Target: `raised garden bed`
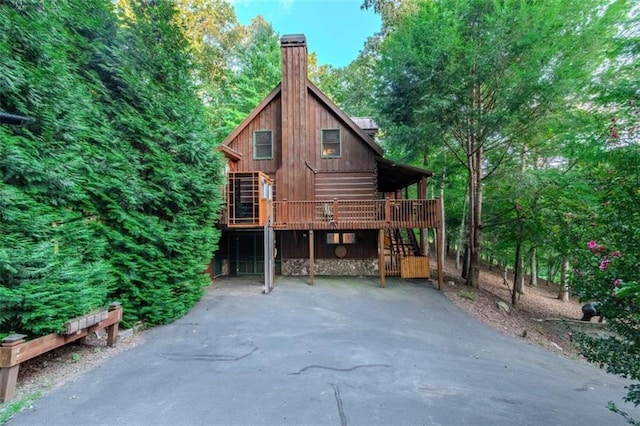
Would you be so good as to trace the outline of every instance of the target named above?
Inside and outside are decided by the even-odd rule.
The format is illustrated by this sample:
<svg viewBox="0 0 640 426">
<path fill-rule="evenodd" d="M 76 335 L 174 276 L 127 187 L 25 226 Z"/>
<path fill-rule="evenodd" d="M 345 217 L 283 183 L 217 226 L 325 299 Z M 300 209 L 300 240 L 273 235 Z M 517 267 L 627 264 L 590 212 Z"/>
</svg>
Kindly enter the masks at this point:
<svg viewBox="0 0 640 426">
<path fill-rule="evenodd" d="M 86 337 L 92 333 L 102 329 L 107 329 L 107 346 L 115 346 L 118 333 L 119 323 L 122 318 L 122 309 L 120 303 L 111 303 L 109 310 L 91 314 L 71 320 L 65 324 L 65 334 L 51 334 L 31 340 L 25 340 L 27 336 L 18 334 L 10 335 L 3 339 L 0 348 L 0 402 L 8 401 L 14 397 L 19 367 L 21 363 L 59 347 Z"/>
</svg>

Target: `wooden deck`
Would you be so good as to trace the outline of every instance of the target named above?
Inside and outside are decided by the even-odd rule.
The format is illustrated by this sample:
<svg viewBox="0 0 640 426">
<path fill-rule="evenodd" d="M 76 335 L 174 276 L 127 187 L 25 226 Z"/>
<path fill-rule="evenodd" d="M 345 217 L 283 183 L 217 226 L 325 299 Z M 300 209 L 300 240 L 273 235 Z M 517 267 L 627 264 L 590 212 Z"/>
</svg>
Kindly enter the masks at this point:
<svg viewBox="0 0 640 426">
<path fill-rule="evenodd" d="M 274 201 L 274 216 L 273 227 L 277 230 L 297 230 L 382 229 L 407 228 L 439 228 L 441 220 L 441 199 L 428 199 L 399 200 L 393 199 L 377 200 L 289 201 Z M 232 228 L 239 227 L 237 223 L 228 220 L 226 215 L 223 215 L 223 225 Z M 244 222 L 241 227 L 245 228 L 250 226 L 259 227 L 258 223 L 253 224 Z"/>
</svg>

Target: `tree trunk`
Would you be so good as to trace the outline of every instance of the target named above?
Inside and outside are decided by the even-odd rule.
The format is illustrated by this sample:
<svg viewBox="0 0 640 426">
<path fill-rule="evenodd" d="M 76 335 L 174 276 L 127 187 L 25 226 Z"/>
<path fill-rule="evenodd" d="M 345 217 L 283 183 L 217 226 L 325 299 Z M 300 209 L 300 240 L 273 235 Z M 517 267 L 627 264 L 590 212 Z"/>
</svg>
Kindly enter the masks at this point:
<svg viewBox="0 0 640 426">
<path fill-rule="evenodd" d="M 469 254 L 468 243 L 465 243 L 464 248 L 462 263 L 462 266 L 461 277 L 465 279 L 467 278 L 469 271 Z"/>
<path fill-rule="evenodd" d="M 510 287 L 508 283 L 508 266 L 506 262 L 504 262 L 503 267 L 503 284 L 504 284 L 508 287 L 506 288 L 510 288 Z"/>
<path fill-rule="evenodd" d="M 466 279 L 466 285 L 479 289 L 480 262 L 482 226 L 481 221 L 482 199 L 482 187 L 481 183 L 482 171 L 482 148 L 471 144 L 476 150 L 469 149 L 468 161 L 470 162 L 469 175 L 470 210 L 469 219 L 469 270 Z"/>
<path fill-rule="evenodd" d="M 535 246 L 531 248 L 531 269 L 530 286 L 535 287 L 539 286 L 538 285 L 537 277 L 538 273 L 537 262 L 537 253 L 536 248 Z"/>
<path fill-rule="evenodd" d="M 468 187 L 467 187 L 463 201 L 462 218 L 459 231 L 457 244 L 456 259 L 456 268 L 458 271 L 461 267 L 460 262 L 460 256 L 463 245 L 465 246 L 465 254 L 467 245 L 465 242 L 464 244 L 466 228 L 465 230 L 467 208 L 469 196 Z M 466 278 L 466 273 L 461 277 Z"/>
<path fill-rule="evenodd" d="M 514 267 L 514 283 L 512 293 L 512 305 L 516 305 L 519 298 L 522 293 L 523 295 L 523 283 L 524 279 L 523 272 L 522 247 L 522 243 L 518 242 L 516 247 Z"/>
<path fill-rule="evenodd" d="M 549 286 L 553 281 L 553 277 L 555 273 L 556 262 L 554 262 L 550 259 L 549 258 L 547 269 L 547 275 L 546 286 Z"/>
<path fill-rule="evenodd" d="M 560 284 L 559 288 L 558 299 L 564 302 L 569 302 L 569 290 L 568 285 L 567 272 L 569 265 L 569 261 L 566 257 L 562 259 L 561 270 Z"/>
</svg>

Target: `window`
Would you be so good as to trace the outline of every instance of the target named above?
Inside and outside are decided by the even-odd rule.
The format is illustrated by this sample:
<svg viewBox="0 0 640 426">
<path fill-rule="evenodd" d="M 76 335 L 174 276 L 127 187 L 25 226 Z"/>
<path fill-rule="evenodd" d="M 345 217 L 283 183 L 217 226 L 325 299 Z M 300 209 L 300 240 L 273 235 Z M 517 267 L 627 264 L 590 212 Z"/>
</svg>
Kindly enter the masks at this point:
<svg viewBox="0 0 640 426">
<path fill-rule="evenodd" d="M 254 159 L 273 159 L 273 145 L 272 130 L 261 130 L 259 131 L 254 131 Z"/>
<path fill-rule="evenodd" d="M 340 129 L 323 129 L 321 132 L 321 154 L 322 158 L 341 158 L 341 138 Z"/>
<path fill-rule="evenodd" d="M 327 233 L 327 244 L 356 244 L 356 233 Z"/>
</svg>

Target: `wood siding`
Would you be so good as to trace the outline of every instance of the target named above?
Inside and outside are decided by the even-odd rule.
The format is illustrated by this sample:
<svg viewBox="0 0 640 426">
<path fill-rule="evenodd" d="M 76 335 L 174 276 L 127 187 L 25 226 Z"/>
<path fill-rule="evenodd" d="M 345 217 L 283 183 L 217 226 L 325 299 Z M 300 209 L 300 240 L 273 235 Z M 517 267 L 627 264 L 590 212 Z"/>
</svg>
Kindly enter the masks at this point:
<svg viewBox="0 0 640 426">
<path fill-rule="evenodd" d="M 261 171 L 273 177 L 281 164 L 281 140 L 282 136 L 281 119 L 281 97 L 277 96 L 246 126 L 230 144 L 231 148 L 242 154 L 242 159 L 236 163 L 236 171 Z M 273 133 L 273 159 L 254 160 L 253 156 L 253 132 L 257 130 L 271 130 Z"/>
<path fill-rule="evenodd" d="M 318 172 L 366 171 L 370 171 L 374 177 L 376 167 L 375 152 L 350 128 L 332 111 L 325 106 L 313 93 L 309 93 L 307 99 L 308 103 L 307 110 L 308 114 L 309 144 L 311 150 L 309 160 L 310 166 Z M 340 129 L 342 144 L 342 154 L 340 158 L 321 158 L 321 129 Z"/>
<path fill-rule="evenodd" d="M 371 200 L 376 198 L 377 192 L 375 176 L 374 172 L 321 172 L 314 174 L 315 180 L 315 197 L 316 201 L 339 199 L 362 200 Z"/>
<path fill-rule="evenodd" d="M 279 255 L 283 259 L 307 259 L 309 256 L 309 235 L 307 231 L 282 231 L 280 233 L 282 246 Z M 377 231 L 371 231 L 362 230 L 358 231 L 339 231 L 342 232 L 355 232 L 356 236 L 356 244 L 342 244 L 346 249 L 346 253 L 343 259 L 371 259 L 377 257 L 377 239 L 378 235 Z M 327 244 L 327 233 L 332 231 L 316 231 L 314 237 L 314 257 L 320 259 L 340 259 L 334 252 L 338 244 Z"/>
</svg>

